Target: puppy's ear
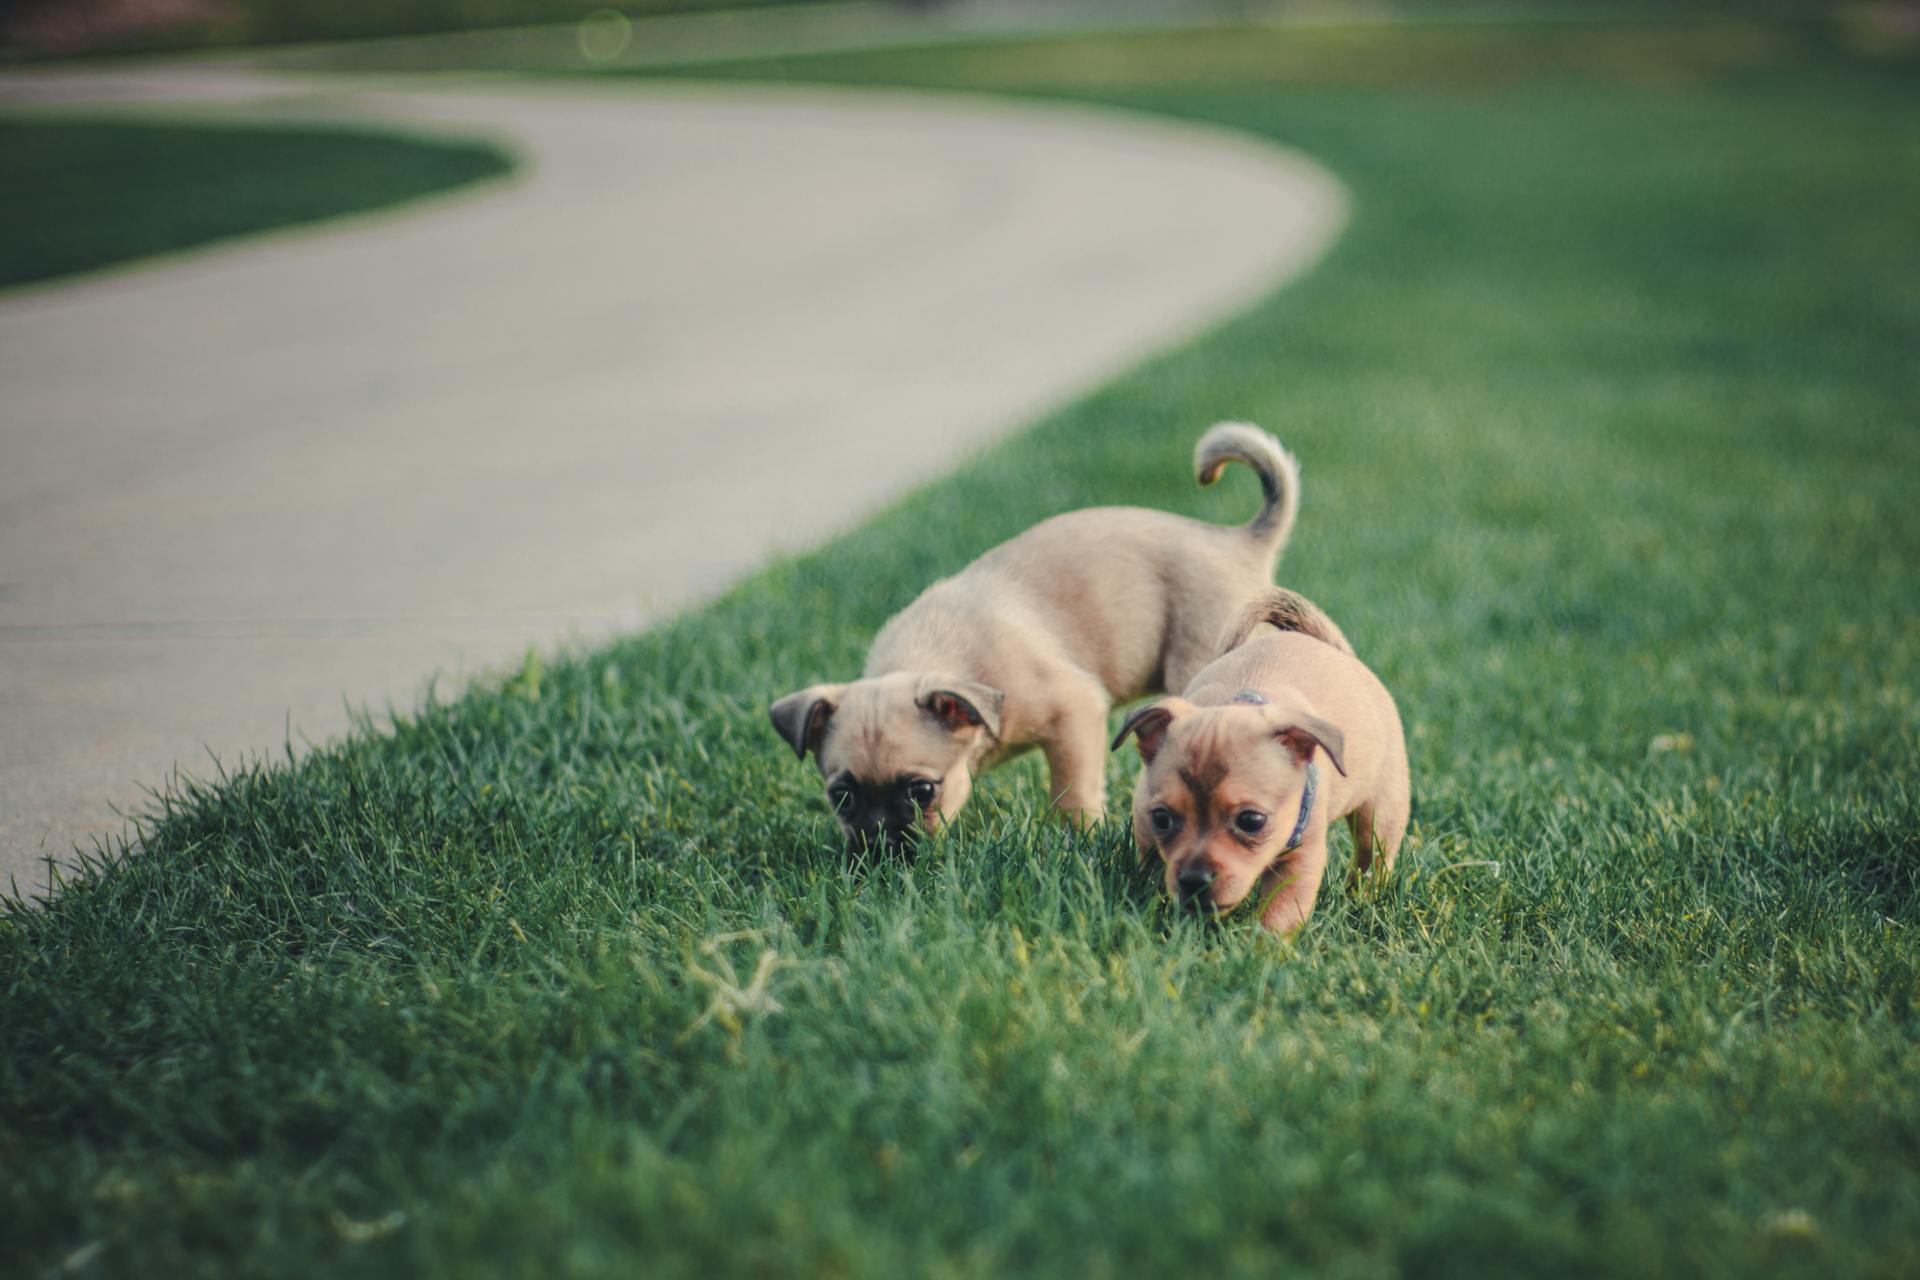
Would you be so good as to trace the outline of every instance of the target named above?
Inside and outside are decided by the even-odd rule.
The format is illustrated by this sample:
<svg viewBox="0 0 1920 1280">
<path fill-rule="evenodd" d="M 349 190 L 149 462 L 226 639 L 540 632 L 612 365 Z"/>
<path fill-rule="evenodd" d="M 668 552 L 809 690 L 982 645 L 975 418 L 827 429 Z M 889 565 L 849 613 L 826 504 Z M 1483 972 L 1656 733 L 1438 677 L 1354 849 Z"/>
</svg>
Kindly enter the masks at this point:
<svg viewBox="0 0 1920 1280">
<path fill-rule="evenodd" d="M 917 698 L 918 705 L 938 719 L 951 731 L 956 732 L 974 726 L 981 726 L 996 740 L 1001 737 L 1004 694 L 994 687 L 978 681 L 929 678 L 922 681 Z"/>
<path fill-rule="evenodd" d="M 788 695 L 771 704 L 770 715 L 773 725 L 802 760 L 810 750 L 817 749 L 845 685 L 815 685 Z"/>
<path fill-rule="evenodd" d="M 1295 712 L 1287 717 L 1288 723 L 1276 730 L 1274 737 L 1288 749 L 1298 764 L 1305 765 L 1310 759 L 1316 746 L 1323 750 L 1334 767 L 1343 777 L 1347 774 L 1342 761 L 1344 750 L 1344 736 L 1341 730 L 1329 722 L 1311 714 Z"/>
<path fill-rule="evenodd" d="M 1128 716 L 1110 745 L 1110 751 L 1118 751 L 1130 735 L 1135 738 L 1143 763 L 1151 764 L 1164 742 L 1166 732 L 1173 719 L 1191 705 L 1178 698 L 1168 698 L 1139 707 Z"/>
</svg>

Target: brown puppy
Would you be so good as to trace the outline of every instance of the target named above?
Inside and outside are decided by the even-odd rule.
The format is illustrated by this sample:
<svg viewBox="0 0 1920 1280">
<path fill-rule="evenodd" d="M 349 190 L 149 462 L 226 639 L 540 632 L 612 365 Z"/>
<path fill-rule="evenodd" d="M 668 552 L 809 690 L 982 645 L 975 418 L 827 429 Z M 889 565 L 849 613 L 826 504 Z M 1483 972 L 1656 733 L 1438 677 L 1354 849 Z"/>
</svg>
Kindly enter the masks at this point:
<svg viewBox="0 0 1920 1280">
<path fill-rule="evenodd" d="M 1223 640 L 1223 655 L 1200 671 L 1180 695 L 1135 710 L 1112 743 L 1114 750 L 1135 736 L 1144 766 L 1134 793 L 1133 822 L 1142 856 L 1157 849 L 1164 861 L 1166 889 L 1184 904 L 1227 911 L 1258 890 L 1262 925 L 1282 933 L 1304 924 L 1317 898 L 1326 863 L 1328 828 L 1346 817 L 1355 843 L 1353 883 L 1369 869 L 1377 846 L 1390 870 L 1409 821 L 1410 785 L 1402 725 L 1392 697 L 1327 616 L 1298 594 L 1273 587 L 1244 611 Z"/>
<path fill-rule="evenodd" d="M 1261 480 L 1265 501 L 1252 523 L 1242 527 L 1214 526 L 1156 510 L 1096 507 L 1050 518 L 983 555 L 957 574 L 935 583 L 883 627 L 869 652 L 864 677 L 851 683 L 812 685 L 772 704 L 772 724 L 801 758 L 813 750 L 831 803 L 852 848 L 881 843 L 895 850 L 917 830 L 951 820 L 966 801 L 975 773 L 1035 745 L 1046 754 L 1055 804 L 1078 820 L 1095 820 L 1103 813 L 1106 722 L 1112 702 L 1183 685 L 1213 656 L 1220 631 L 1243 601 L 1270 585 L 1274 563 L 1295 519 L 1298 502 L 1298 464 L 1270 435 L 1246 423 L 1221 423 L 1204 434 L 1194 454 L 1198 481 L 1210 485 L 1230 459 L 1251 465 Z"/>
</svg>

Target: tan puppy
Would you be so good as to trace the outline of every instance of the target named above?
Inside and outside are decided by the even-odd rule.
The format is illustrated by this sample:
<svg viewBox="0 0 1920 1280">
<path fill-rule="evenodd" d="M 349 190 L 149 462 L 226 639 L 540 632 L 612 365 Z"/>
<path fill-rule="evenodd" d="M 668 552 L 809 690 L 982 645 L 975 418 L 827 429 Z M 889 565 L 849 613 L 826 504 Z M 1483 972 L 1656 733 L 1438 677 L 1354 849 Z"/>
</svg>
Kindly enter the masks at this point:
<svg viewBox="0 0 1920 1280">
<path fill-rule="evenodd" d="M 1370 868 L 1377 847 L 1390 871 L 1410 818 L 1410 784 L 1402 725 L 1393 699 L 1324 612 L 1293 592 L 1271 588 L 1243 612 L 1223 641 L 1224 654 L 1199 672 L 1181 694 L 1135 710 L 1111 744 L 1116 750 L 1133 735 L 1145 764 L 1134 792 L 1133 823 L 1142 856 L 1157 849 L 1164 861 L 1166 890 L 1186 905 L 1228 910 L 1258 891 L 1263 926 L 1284 933 L 1302 925 L 1313 909 L 1325 870 L 1329 825 L 1345 817 L 1354 838 L 1354 882 Z"/>
<path fill-rule="evenodd" d="M 1046 754 L 1054 803 L 1078 820 L 1096 820 L 1103 812 L 1106 721 L 1112 703 L 1183 685 L 1214 655 L 1221 630 L 1243 601 L 1270 585 L 1274 563 L 1296 517 L 1298 464 L 1270 435 L 1248 424 L 1221 423 L 1204 434 L 1194 454 L 1198 481 L 1210 485 L 1230 459 L 1251 465 L 1261 480 L 1265 501 L 1252 523 L 1242 527 L 1214 526 L 1156 510 L 1096 507 L 1052 517 L 988 552 L 952 577 L 936 582 L 882 628 L 869 652 L 864 677 L 851 683 L 813 685 L 772 704 L 772 724 L 801 758 L 812 750 L 849 845 L 899 847 L 917 829 L 952 820 L 969 796 L 974 774 L 1034 745 Z"/>
</svg>

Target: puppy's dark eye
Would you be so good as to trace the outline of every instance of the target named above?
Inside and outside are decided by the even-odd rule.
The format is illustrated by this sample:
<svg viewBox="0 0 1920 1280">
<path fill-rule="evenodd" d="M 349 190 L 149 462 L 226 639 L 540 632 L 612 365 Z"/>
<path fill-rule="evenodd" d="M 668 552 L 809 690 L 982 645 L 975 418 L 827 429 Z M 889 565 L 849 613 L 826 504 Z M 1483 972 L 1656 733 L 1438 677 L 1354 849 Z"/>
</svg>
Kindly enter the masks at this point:
<svg viewBox="0 0 1920 1280">
<path fill-rule="evenodd" d="M 908 783 L 907 790 L 908 797 L 916 807 L 922 810 L 930 809 L 934 804 L 938 788 L 933 781 L 926 779 L 914 779 Z"/>
<path fill-rule="evenodd" d="M 1254 809 L 1243 809 L 1235 816 L 1234 823 L 1237 830 L 1246 835 L 1256 835 L 1264 829 L 1268 820 L 1266 814 Z"/>
<path fill-rule="evenodd" d="M 1163 838 L 1172 834 L 1179 827 L 1179 820 L 1171 810 L 1163 806 L 1155 806 L 1149 813 L 1149 821 L 1155 835 Z"/>
<path fill-rule="evenodd" d="M 846 808 L 853 798 L 853 789 L 843 784 L 829 789 L 827 793 L 827 798 L 831 809 L 838 812 Z"/>
</svg>

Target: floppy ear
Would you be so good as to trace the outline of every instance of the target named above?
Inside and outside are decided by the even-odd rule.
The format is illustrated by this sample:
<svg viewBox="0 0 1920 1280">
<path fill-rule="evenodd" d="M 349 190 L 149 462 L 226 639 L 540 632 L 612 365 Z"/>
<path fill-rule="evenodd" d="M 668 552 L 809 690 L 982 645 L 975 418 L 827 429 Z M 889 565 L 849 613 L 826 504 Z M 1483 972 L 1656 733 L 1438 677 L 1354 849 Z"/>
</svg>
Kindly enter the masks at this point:
<svg viewBox="0 0 1920 1280">
<path fill-rule="evenodd" d="M 1316 746 L 1323 750 L 1334 767 L 1343 777 L 1347 774 L 1341 758 L 1344 752 L 1344 736 L 1341 730 L 1327 721 L 1311 714 L 1297 712 L 1288 716 L 1288 723 L 1274 733 L 1274 737 L 1291 752 L 1297 763 L 1304 765 L 1310 760 Z"/>
<path fill-rule="evenodd" d="M 1110 751 L 1118 751 L 1129 736 L 1134 736 L 1143 762 L 1150 764 L 1163 744 L 1167 728 L 1178 712 L 1190 707 L 1181 699 L 1169 698 L 1144 705 L 1130 714 L 1110 744 Z"/>
<path fill-rule="evenodd" d="M 1001 737 L 1004 694 L 999 690 L 982 682 L 929 677 L 920 684 L 917 703 L 954 733 L 972 726 L 981 726 L 996 740 Z"/>
<path fill-rule="evenodd" d="M 773 725 L 800 758 L 804 759 L 810 749 L 817 749 L 845 685 L 815 685 L 788 695 L 771 704 L 770 715 Z"/>
</svg>

